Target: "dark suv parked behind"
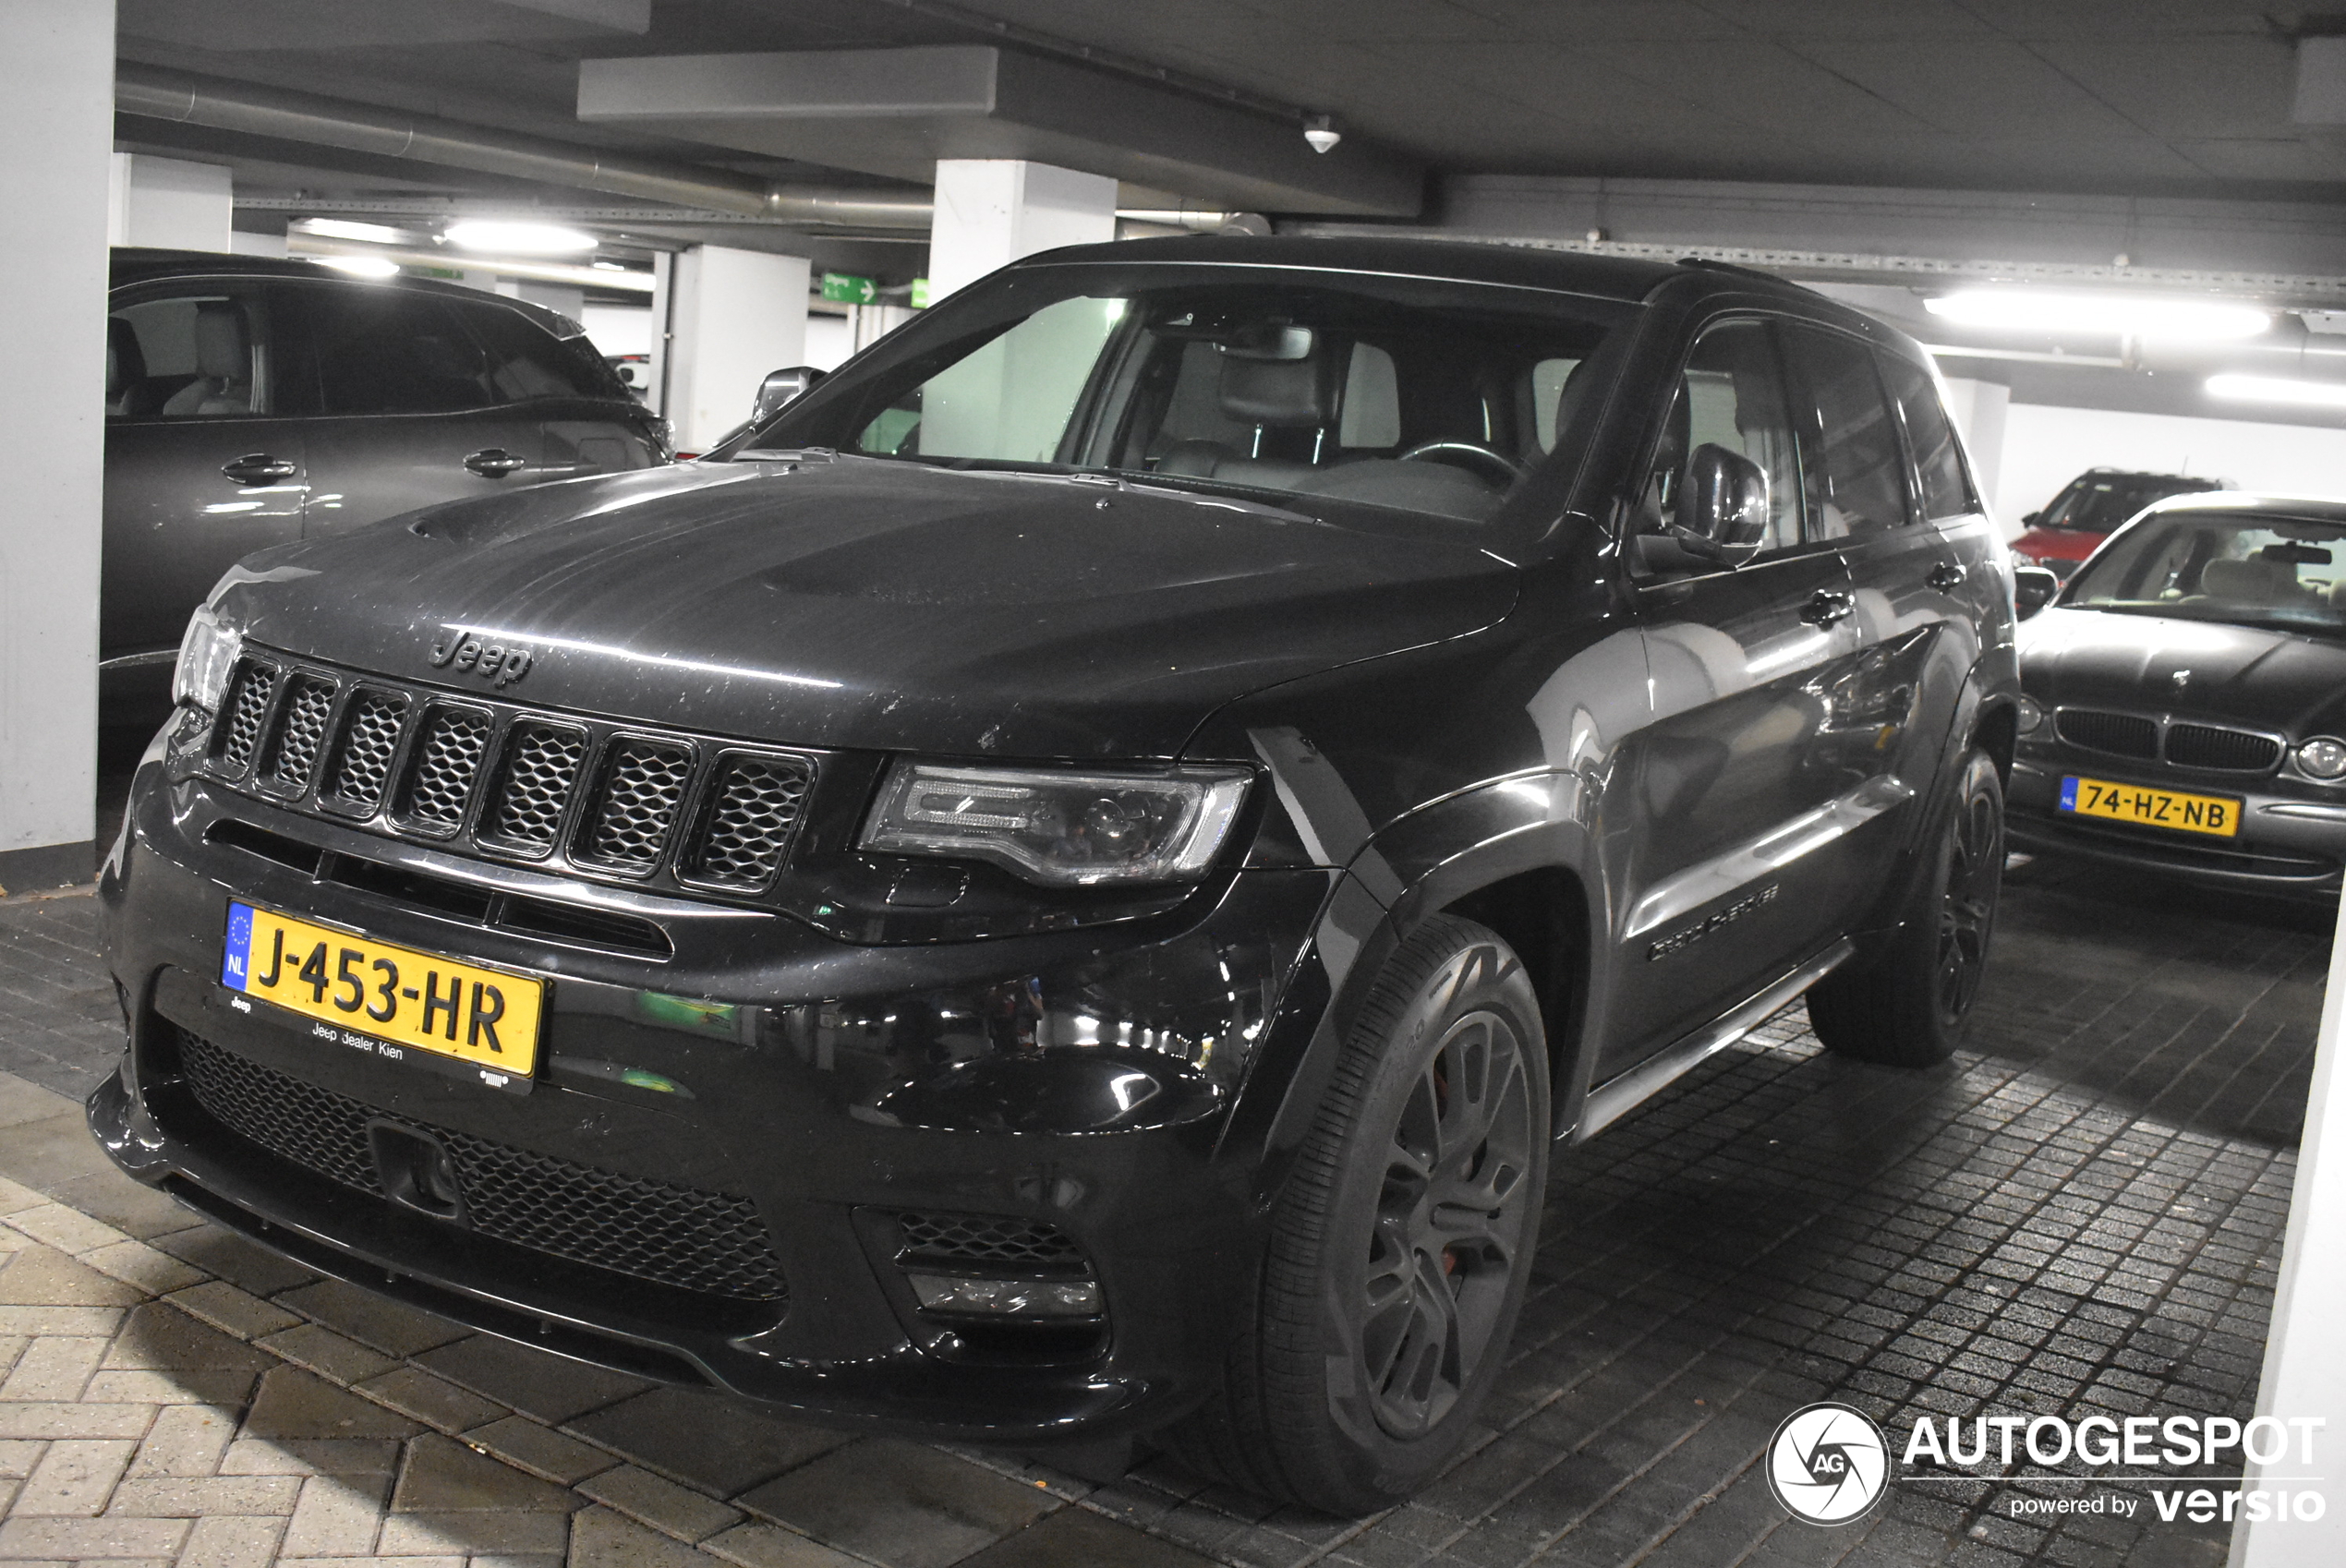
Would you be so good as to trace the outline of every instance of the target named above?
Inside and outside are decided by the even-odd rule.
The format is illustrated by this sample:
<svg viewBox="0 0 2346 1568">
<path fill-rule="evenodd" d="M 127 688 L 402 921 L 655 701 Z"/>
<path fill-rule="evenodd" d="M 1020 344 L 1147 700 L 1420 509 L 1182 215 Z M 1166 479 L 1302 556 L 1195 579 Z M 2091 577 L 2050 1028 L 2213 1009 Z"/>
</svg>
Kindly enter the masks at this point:
<svg viewBox="0 0 2346 1568">
<path fill-rule="evenodd" d="M 1553 1139 L 1587 1139 L 1802 993 L 1828 1046 L 1881 1063 L 1942 1059 L 1970 1009 L 1995 911 L 2015 703 L 2009 573 L 1918 346 L 1809 293 L 1750 272 L 1400 242 L 1227 238 L 1130 243 L 1033 258 L 955 296 L 700 464 L 466 503 L 253 558 L 212 597 L 178 667 L 179 711 L 145 762 L 102 893 L 132 1041 L 90 1116 L 123 1167 L 270 1247 L 467 1322 L 606 1363 L 894 1429 L 1022 1444 L 1146 1432 L 1260 1492 L 1347 1512 L 1392 1502 L 1454 1455 L 1501 1366 L 1531 1263 Z"/>
<path fill-rule="evenodd" d="M 571 320 L 543 308 L 460 286 L 420 280 L 359 281 L 306 262 L 128 248 L 114 252 L 108 334 L 102 657 L 110 692 L 159 691 L 191 610 L 228 566 L 264 546 L 330 535 L 424 505 L 556 478 L 644 467 L 666 460 L 664 427 L 638 404 Z"/>
</svg>

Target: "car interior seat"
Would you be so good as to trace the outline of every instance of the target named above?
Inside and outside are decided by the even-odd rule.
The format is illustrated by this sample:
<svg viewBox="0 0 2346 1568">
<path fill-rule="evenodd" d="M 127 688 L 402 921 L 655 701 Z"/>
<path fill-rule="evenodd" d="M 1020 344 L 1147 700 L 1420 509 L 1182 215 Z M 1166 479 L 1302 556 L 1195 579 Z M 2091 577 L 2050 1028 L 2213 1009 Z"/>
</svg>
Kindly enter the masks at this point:
<svg viewBox="0 0 2346 1568">
<path fill-rule="evenodd" d="M 2219 559 L 2207 561 L 2202 571 L 2200 587 L 2205 597 L 2238 603 L 2259 605 L 2280 605 L 2304 598 L 2293 568 L 2286 563 L 2257 559 Z"/>
<path fill-rule="evenodd" d="M 107 329 L 105 413 L 110 416 L 123 416 L 153 412 L 144 405 L 147 372 L 143 353 L 133 323 L 120 317 L 108 317 Z"/>
<path fill-rule="evenodd" d="M 172 394 L 160 410 L 166 418 L 243 414 L 252 412 L 251 357 L 248 334 L 242 308 L 234 302 L 208 301 L 199 304 L 193 325 L 197 367 L 197 379 Z"/>
</svg>

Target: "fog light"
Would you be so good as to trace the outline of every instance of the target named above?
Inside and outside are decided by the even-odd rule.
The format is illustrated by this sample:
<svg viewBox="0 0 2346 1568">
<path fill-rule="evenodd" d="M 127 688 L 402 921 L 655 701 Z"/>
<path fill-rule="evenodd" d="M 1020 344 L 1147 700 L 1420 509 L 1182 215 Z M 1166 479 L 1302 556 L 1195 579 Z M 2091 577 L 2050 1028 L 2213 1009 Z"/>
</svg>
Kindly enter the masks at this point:
<svg viewBox="0 0 2346 1568">
<path fill-rule="evenodd" d="M 2046 716 L 2044 708 L 2033 699 L 2024 695 L 2019 700 L 2017 706 L 2017 732 L 2024 736 L 2033 735 L 2042 728 Z"/>
<path fill-rule="evenodd" d="M 1091 1280 L 996 1279 L 915 1273 L 908 1276 L 922 1308 L 929 1310 L 1029 1318 L 1089 1318 L 1100 1314 L 1098 1284 Z"/>
<path fill-rule="evenodd" d="M 2317 737 L 2304 742 L 2296 749 L 2295 756 L 2299 768 L 2309 777 L 2327 781 L 2346 778 L 2346 742 L 2328 737 Z"/>
</svg>

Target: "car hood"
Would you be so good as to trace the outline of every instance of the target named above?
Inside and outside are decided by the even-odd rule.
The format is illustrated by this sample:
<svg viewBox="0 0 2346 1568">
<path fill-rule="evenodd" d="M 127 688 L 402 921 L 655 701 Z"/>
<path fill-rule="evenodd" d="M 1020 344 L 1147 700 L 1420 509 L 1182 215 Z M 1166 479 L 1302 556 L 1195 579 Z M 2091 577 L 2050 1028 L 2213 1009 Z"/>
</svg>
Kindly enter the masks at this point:
<svg viewBox="0 0 2346 1568">
<path fill-rule="evenodd" d="M 2051 608 L 2022 624 L 2019 648 L 2024 681 L 2028 694 L 2049 706 L 2081 706 L 2173 715 L 2302 736 L 2318 732 L 2346 735 L 2346 644 L 2311 636 L 2189 620 Z"/>
<path fill-rule="evenodd" d="M 1220 704 L 1278 681 L 1483 628 L 1506 614 L 1518 592 L 1515 568 L 1469 542 L 1461 525 L 1310 503 L 1317 516 L 1167 488 L 845 459 L 791 464 L 701 464 L 535 488 L 444 507 L 250 558 L 215 602 L 255 642 L 403 679 L 490 692 L 489 680 L 428 663 L 428 650 L 453 632 L 531 652 L 526 674 L 497 693 L 507 700 L 787 743 L 1028 757 L 1174 756 L 1201 719 Z"/>
<path fill-rule="evenodd" d="M 2034 559 L 2084 560 L 2106 540 L 2107 535 L 2085 530 L 2030 527 L 2015 540 L 2012 548 Z"/>
</svg>

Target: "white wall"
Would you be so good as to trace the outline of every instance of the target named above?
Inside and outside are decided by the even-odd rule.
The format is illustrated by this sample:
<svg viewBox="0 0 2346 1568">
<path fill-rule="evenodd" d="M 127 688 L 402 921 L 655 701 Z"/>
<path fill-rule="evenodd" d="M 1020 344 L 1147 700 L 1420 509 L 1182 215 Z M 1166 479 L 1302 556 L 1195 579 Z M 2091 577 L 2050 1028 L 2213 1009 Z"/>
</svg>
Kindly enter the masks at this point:
<svg viewBox="0 0 2346 1568">
<path fill-rule="evenodd" d="M 229 252 L 233 213 L 232 173 L 228 167 L 142 154 L 113 153 L 108 178 L 108 241 L 113 245 Z"/>
<path fill-rule="evenodd" d="M 2092 466 L 2221 476 L 2246 488 L 2316 497 L 2346 497 L 2346 428 L 2087 410 L 2013 402 L 2006 411 L 2001 473 L 1994 490 L 1996 515 L 2009 534 L 2017 537 L 2020 516 L 2043 506 L 2069 478 Z"/>
<path fill-rule="evenodd" d="M 647 307 L 586 305 L 580 318 L 599 353 L 607 356 L 650 353 L 653 312 Z"/>
<path fill-rule="evenodd" d="M 805 259 L 711 247 L 694 247 L 676 259 L 671 292 L 668 416 L 674 422 L 680 450 L 703 452 L 727 431 L 749 417 L 759 385 L 770 371 L 804 364 L 810 266 Z"/>
<path fill-rule="evenodd" d="M 11 262 L 8 316 L 12 358 L 21 372 L 0 380 L 0 423 L 16 451 L 38 458 L 15 464 L 0 521 L 0 884 L 18 890 L 88 879 L 92 868 L 106 289 L 115 15 L 112 0 L 48 4 L 0 3 L 0 250 Z"/>
</svg>

